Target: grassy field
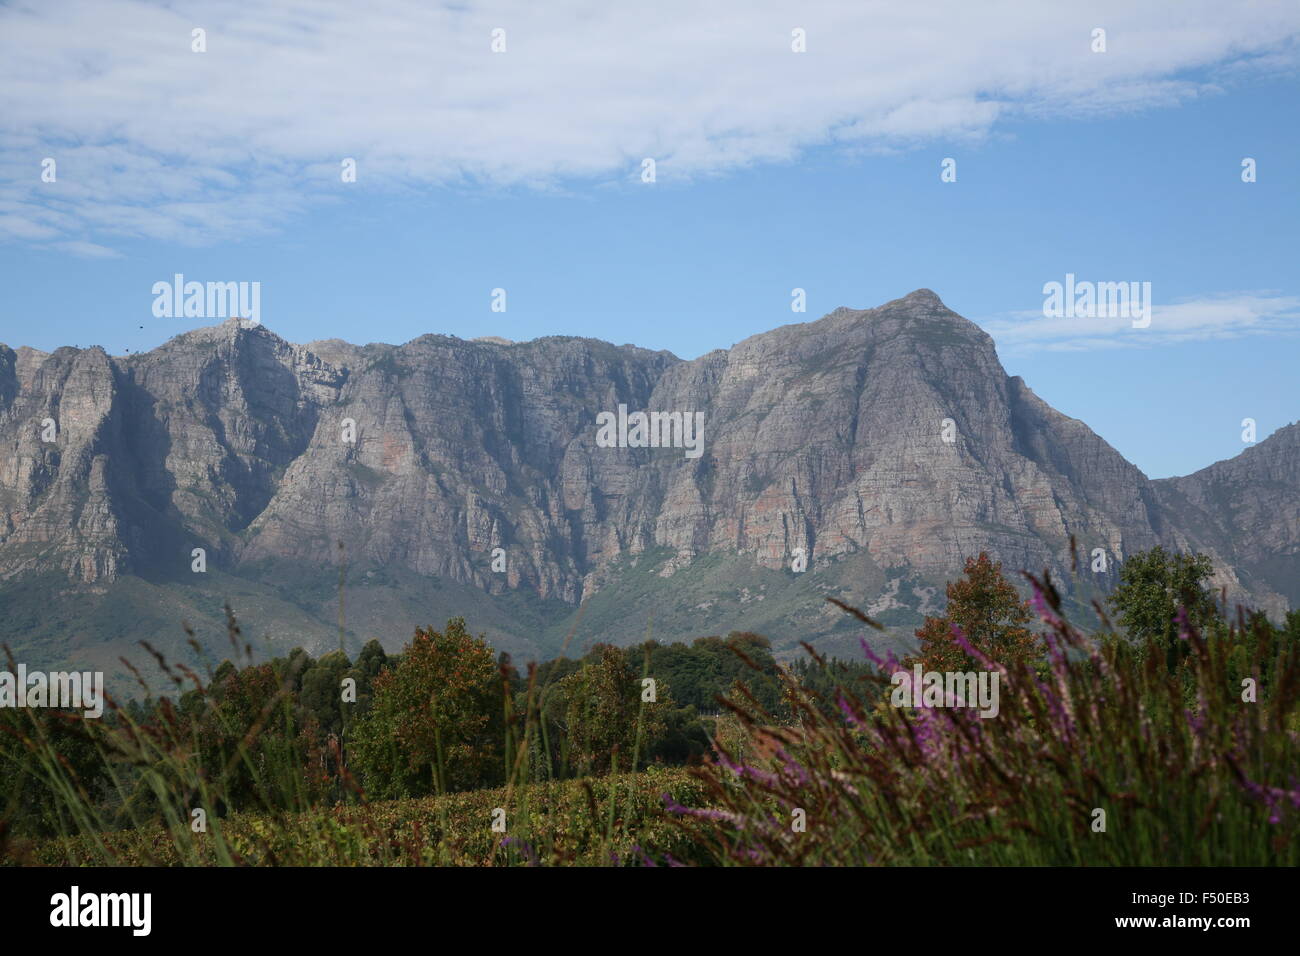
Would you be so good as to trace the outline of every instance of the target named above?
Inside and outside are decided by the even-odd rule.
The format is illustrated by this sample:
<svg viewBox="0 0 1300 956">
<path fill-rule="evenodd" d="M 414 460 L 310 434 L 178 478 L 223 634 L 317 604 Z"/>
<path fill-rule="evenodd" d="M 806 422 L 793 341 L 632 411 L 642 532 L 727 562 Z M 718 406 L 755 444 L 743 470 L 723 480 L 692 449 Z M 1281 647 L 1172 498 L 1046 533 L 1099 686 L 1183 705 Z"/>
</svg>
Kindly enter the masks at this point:
<svg viewBox="0 0 1300 956">
<path fill-rule="evenodd" d="M 209 823 L 208 832 L 197 833 L 187 826 L 163 826 L 54 839 L 17 850 L 11 863 L 54 866 L 102 865 L 153 866 L 208 865 L 467 865 L 664 865 L 705 862 L 688 833 L 666 808 L 665 794 L 674 802 L 701 805 L 705 787 L 682 769 L 651 769 L 641 773 L 449 794 L 444 796 L 340 806 L 293 814 L 235 814 Z M 504 809 L 504 821 L 494 830 L 494 810 Z"/>
</svg>

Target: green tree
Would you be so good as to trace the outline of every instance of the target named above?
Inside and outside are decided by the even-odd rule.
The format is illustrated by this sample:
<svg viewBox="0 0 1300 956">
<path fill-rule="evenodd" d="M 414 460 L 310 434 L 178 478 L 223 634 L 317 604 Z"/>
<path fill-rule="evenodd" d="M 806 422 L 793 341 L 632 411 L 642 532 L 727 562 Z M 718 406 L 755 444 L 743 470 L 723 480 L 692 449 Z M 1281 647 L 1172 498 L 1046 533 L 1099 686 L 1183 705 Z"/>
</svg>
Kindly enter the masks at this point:
<svg viewBox="0 0 1300 956">
<path fill-rule="evenodd" d="M 1120 584 L 1108 599 L 1119 622 L 1137 647 L 1155 645 L 1164 651 L 1169 671 L 1174 671 L 1189 649 L 1179 639 L 1178 611 L 1185 608 L 1189 622 L 1198 628 L 1204 628 L 1219 617 L 1213 595 L 1205 583 L 1213 574 L 1212 564 L 1206 555 L 1168 552 L 1158 545 L 1151 550 L 1133 555 L 1120 565 Z"/>
<path fill-rule="evenodd" d="M 357 716 L 368 711 L 373 698 L 373 688 L 374 682 L 381 672 L 390 666 L 395 666 L 397 661 L 387 655 L 378 641 L 373 639 L 365 644 L 348 675 L 357 681 L 357 703 L 355 709 Z"/>
<path fill-rule="evenodd" d="M 91 801 L 101 798 L 107 790 L 110 780 L 109 772 L 95 738 L 95 721 L 85 719 L 79 711 L 33 709 L 0 709 L 0 848 L 10 835 L 47 837 L 76 827 L 50 778 L 62 779 L 67 785 L 82 789 Z"/>
<path fill-rule="evenodd" d="M 624 651 L 611 645 L 598 645 L 585 659 L 579 669 L 559 682 L 547 699 L 546 710 L 557 722 L 564 736 L 565 754 L 570 768 L 579 774 L 595 774 L 630 768 L 635 754 L 638 765 L 643 765 L 666 733 L 665 712 L 674 709 L 665 681 L 656 679 L 655 702 L 643 702 L 641 678 Z"/>
<path fill-rule="evenodd" d="M 358 720 L 351 731 L 353 764 L 360 772 L 368 794 L 379 797 L 402 797 L 491 786 L 503 779 L 502 724 L 503 707 L 500 679 L 491 649 L 483 638 L 470 635 L 462 618 L 453 618 L 442 632 L 419 628 L 396 666 L 385 670 L 375 678 L 372 709 Z"/>
<path fill-rule="evenodd" d="M 338 649 L 323 655 L 303 677 L 299 695 L 300 704 L 306 713 L 315 720 L 320 735 L 341 734 L 343 726 L 342 682 L 347 677 L 352 666 L 344 653 Z"/>
<path fill-rule="evenodd" d="M 299 782 L 289 770 L 302 764 L 292 690 L 293 674 L 282 661 L 251 665 L 242 669 L 219 667 L 219 679 L 214 680 L 206 696 L 192 691 L 182 697 L 182 711 L 196 720 L 200 755 L 203 767 L 224 798 L 217 811 L 268 806 L 285 806 L 296 797 Z M 293 658 L 297 665 L 305 664 L 306 658 L 301 654 Z"/>
</svg>

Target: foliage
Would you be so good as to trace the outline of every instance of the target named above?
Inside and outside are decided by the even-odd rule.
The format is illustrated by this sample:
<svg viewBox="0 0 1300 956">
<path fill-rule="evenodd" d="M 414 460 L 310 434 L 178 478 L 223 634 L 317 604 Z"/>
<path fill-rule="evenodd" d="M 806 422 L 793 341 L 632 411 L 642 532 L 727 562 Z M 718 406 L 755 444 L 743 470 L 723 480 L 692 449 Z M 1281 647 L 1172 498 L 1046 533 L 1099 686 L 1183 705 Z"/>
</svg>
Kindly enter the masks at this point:
<svg viewBox="0 0 1300 956">
<path fill-rule="evenodd" d="M 501 788 L 421 798 L 314 809 L 299 814 L 237 814 L 227 819 L 220 835 L 189 833 L 179 844 L 163 826 L 152 826 L 106 835 L 102 846 L 84 834 L 46 841 L 32 849 L 30 862 L 46 865 L 80 865 L 110 862 L 121 865 L 218 865 L 226 855 L 237 865 L 327 866 L 332 865 L 656 865 L 703 862 L 692 841 L 664 810 L 663 793 L 679 801 L 699 802 L 705 789 L 683 770 L 652 769 L 639 774 L 528 785 L 518 789 Z M 499 807 L 505 811 L 506 833 L 492 830 L 493 812 Z"/>
<path fill-rule="evenodd" d="M 8 863 L 214 865 L 620 864 L 1255 865 L 1300 863 L 1300 716 L 1300 611 L 1276 625 L 1261 613 L 1240 611 L 1234 622 L 1179 582 L 1205 580 L 1196 563 L 1159 555 L 1135 555 L 1116 604 L 1129 623 L 1088 636 L 1061 618 L 1061 600 L 1050 580 L 1030 577 L 1032 616 L 996 567 L 982 555 L 949 590 L 949 609 L 930 630 L 933 669 L 979 670 L 999 678 L 1000 712 L 987 720 L 968 708 L 889 706 L 890 675 L 902 665 L 865 647 L 867 664 L 824 660 L 779 667 L 762 637 L 744 634 L 623 650 L 598 644 L 579 660 L 558 659 L 520 672 L 454 618 L 442 632 L 422 628 L 400 655 L 388 656 L 373 641 L 353 663 L 337 651 L 315 661 L 303 651 L 256 664 L 229 613 L 231 644 L 249 658 L 242 668 L 225 661 L 205 680 L 154 655 L 175 686 L 173 695 L 110 706 L 102 720 L 42 710 L 0 711 L 0 859 Z M 357 703 L 343 702 L 339 684 L 356 680 Z M 640 697 L 645 676 L 656 679 L 656 701 Z M 690 771 L 661 767 L 660 762 L 691 762 Z M 206 827 L 192 825 L 194 810 L 206 811 Z M 492 829 L 500 809 L 506 830 Z"/>
<path fill-rule="evenodd" d="M 646 752 L 662 741 L 667 728 L 659 705 L 673 707 L 665 682 L 657 681 L 655 706 L 643 707 L 642 687 L 624 651 L 610 645 L 599 645 L 575 672 L 562 679 L 547 698 L 543 713 L 554 718 L 566 737 L 568 762 L 578 774 L 605 773 L 619 768 L 636 769 L 645 763 Z"/>
<path fill-rule="evenodd" d="M 482 786 L 502 763 L 502 714 L 500 676 L 487 641 L 469 634 L 462 618 L 451 619 L 443 632 L 420 628 L 395 668 L 383 670 L 375 680 L 373 707 L 354 727 L 353 758 L 367 792 L 376 797 L 420 796 Z"/>
<path fill-rule="evenodd" d="M 1300 620 L 1291 615 L 1280 628 L 1258 613 L 1200 629 L 1182 612 L 1176 638 L 1188 648 L 1178 673 L 1170 673 L 1157 649 L 1163 635 L 1149 632 L 1135 645 L 1111 633 L 1089 637 L 1060 617 L 1060 598 L 1050 580 L 1028 577 L 1049 663 L 1043 676 L 1025 654 L 994 662 L 958 632 L 957 643 L 1000 680 L 1000 711 L 986 720 L 970 707 L 887 707 L 889 676 L 901 666 L 892 656 L 882 661 L 863 643 L 877 670 L 872 679 L 838 686 L 834 713 L 789 678 L 786 688 L 798 711 L 795 723 L 773 729 L 772 715 L 742 698 L 731 705 L 758 757 L 740 758 L 731 752 L 692 772 L 708 787 L 709 798 L 696 806 L 668 805 L 698 837 L 703 823 L 714 862 L 743 865 L 1295 865 L 1300 862 L 1300 795 L 1294 769 L 1300 765 Z M 1237 678 L 1244 673 L 1259 678 L 1256 697 Z"/>
<path fill-rule="evenodd" d="M 1119 623 L 1136 646 L 1160 653 L 1172 672 L 1186 655 L 1186 645 L 1180 642 L 1178 617 L 1180 609 L 1195 626 L 1204 627 L 1217 619 L 1214 597 L 1204 583 L 1214 574 L 1209 558 L 1200 554 L 1169 553 L 1159 546 L 1149 551 L 1132 556 L 1120 565 L 1120 584 L 1107 600 L 1115 611 Z"/>
<path fill-rule="evenodd" d="M 905 660 L 904 666 L 909 669 L 918 661 L 926 672 L 970 672 L 977 668 L 975 656 L 954 639 L 954 629 L 960 632 L 973 648 L 995 661 L 1008 665 L 1041 657 L 1041 647 L 1035 637 L 1024 625 L 1032 619 L 1028 605 L 1001 573 L 1001 563 L 994 563 L 984 551 L 976 558 L 966 560 L 963 578 L 948 584 L 946 592 L 948 601 L 944 614 L 938 617 L 927 617 L 916 635 L 920 643 L 919 658 Z"/>
</svg>

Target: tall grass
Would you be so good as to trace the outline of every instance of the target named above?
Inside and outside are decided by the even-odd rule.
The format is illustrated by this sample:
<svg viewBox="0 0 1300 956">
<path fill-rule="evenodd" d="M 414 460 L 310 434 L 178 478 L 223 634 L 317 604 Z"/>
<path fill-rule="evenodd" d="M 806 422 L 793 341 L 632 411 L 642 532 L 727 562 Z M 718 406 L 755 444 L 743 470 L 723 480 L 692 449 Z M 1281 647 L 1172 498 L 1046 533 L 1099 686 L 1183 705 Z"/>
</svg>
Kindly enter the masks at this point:
<svg viewBox="0 0 1300 956">
<path fill-rule="evenodd" d="M 105 719 L 92 720 L 75 713 L 25 710 L 4 725 L 10 745 L 0 749 L 4 772 L 38 781 L 54 836 L 37 842 L 0 828 L 0 861 L 14 864 L 131 865 L 447 865 L 634 864 L 693 859 L 693 845 L 665 816 L 659 796 L 666 788 L 684 801 L 703 799 L 702 787 L 682 771 L 626 772 L 638 765 L 647 705 L 640 705 L 630 755 L 612 754 L 612 772 L 598 779 L 574 779 L 562 746 L 555 760 L 542 710 L 549 689 L 531 667 L 522 705 L 515 701 L 505 663 L 501 673 L 505 763 L 503 787 L 448 794 L 441 750 L 437 747 L 431 798 L 372 802 L 347 765 L 346 740 L 333 740 L 304 767 L 294 706 L 295 657 L 247 724 L 219 728 L 225 745 L 215 766 L 204 720 L 229 718 L 219 706 L 220 685 L 209 668 L 206 679 L 145 645 L 183 706 L 166 697 L 144 718 L 110 698 Z M 91 753 L 107 773 L 106 792 L 97 791 L 65 754 L 69 740 Z M 236 659 L 253 668 L 254 654 L 231 610 L 227 607 L 227 634 Z M 152 689 L 125 659 L 147 697 Z M 16 808 L 0 808 L 7 820 Z M 191 632 L 190 645 L 203 654 Z M 657 846 L 655 860 L 644 848 Z"/>
<path fill-rule="evenodd" d="M 1259 615 L 1201 633 L 1181 618 L 1181 665 L 1171 670 L 1165 648 L 1137 645 L 1117 636 L 1088 637 L 1061 617 L 1060 599 L 1049 580 L 1029 576 L 1047 661 L 1005 665 L 989 660 L 965 642 L 965 649 L 1000 676 L 1001 713 L 984 720 L 971 708 L 890 706 L 888 677 L 901 667 L 896 659 L 881 660 L 862 642 L 878 670 L 853 686 L 841 686 L 829 700 L 811 695 L 787 675 L 784 690 L 799 719 L 783 728 L 744 694 L 727 703 L 755 741 L 766 737 L 771 758 L 743 761 L 723 751 L 717 763 L 695 772 L 710 794 L 704 806 L 684 806 L 666 794 L 666 806 L 707 845 L 714 862 L 738 865 L 1294 865 L 1300 862 L 1300 776 L 1296 710 L 1300 655 Z M 1241 674 L 1258 679 L 1258 702 L 1245 702 Z M 868 625 L 880 627 L 857 609 L 839 605 Z M 797 809 L 807 816 L 803 833 L 796 828 Z"/>
<path fill-rule="evenodd" d="M 202 716 L 216 700 L 213 681 L 152 653 L 176 691 L 196 690 L 187 708 L 165 701 L 146 718 L 112 701 L 103 721 L 27 710 L 9 722 L 4 772 L 29 774 L 43 786 L 54 837 L 36 843 L 0 831 L 0 857 L 8 863 L 166 865 L 626 865 L 630 864 L 823 865 L 1259 865 L 1300 863 L 1300 795 L 1297 712 L 1300 654 L 1258 615 L 1199 630 L 1184 621 L 1176 653 L 1102 633 L 1089 637 L 1064 620 L 1051 582 L 1030 577 L 1045 650 L 1044 661 L 1002 664 L 965 647 L 1000 678 L 1000 713 L 982 720 L 974 709 L 891 707 L 889 677 L 900 665 L 863 647 L 877 669 L 818 695 L 790 672 L 781 678 L 794 721 L 768 712 L 742 687 L 725 704 L 736 732 L 715 743 L 717 760 L 698 769 L 634 773 L 649 705 L 640 705 L 630 755 L 614 754 L 607 777 L 570 779 L 563 749 L 553 750 L 542 710 L 548 691 L 532 668 L 520 701 L 503 668 L 504 784 L 493 789 L 373 803 L 350 771 L 344 743 L 316 756 L 332 782 L 323 790 L 294 748 L 293 668 L 287 668 L 247 724 L 224 728 L 220 762 L 205 758 Z M 79 772 L 74 747 L 95 754 L 107 768 L 106 792 L 95 792 Z M 253 657 L 231 612 L 227 635 L 238 656 Z M 1258 702 L 1243 701 L 1242 676 L 1258 680 Z M 505 832 L 492 828 L 497 809 L 505 811 Z M 841 605 L 865 624 L 878 627 L 863 612 Z M 206 829 L 196 829 L 195 808 L 205 810 Z"/>
</svg>

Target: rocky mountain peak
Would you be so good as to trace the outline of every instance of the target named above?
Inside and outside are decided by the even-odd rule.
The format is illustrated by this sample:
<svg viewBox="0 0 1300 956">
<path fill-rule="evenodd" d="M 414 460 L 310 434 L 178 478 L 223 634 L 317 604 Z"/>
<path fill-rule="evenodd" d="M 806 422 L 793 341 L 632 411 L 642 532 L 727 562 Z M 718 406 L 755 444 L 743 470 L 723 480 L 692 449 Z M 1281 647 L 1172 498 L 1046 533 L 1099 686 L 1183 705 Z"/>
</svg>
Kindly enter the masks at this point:
<svg viewBox="0 0 1300 956">
<path fill-rule="evenodd" d="M 290 344 L 264 326 L 237 319 L 179 335 L 150 352 L 114 360 L 100 350 L 0 351 L 0 581 L 53 572 L 77 587 L 134 588 L 141 580 L 242 581 L 285 633 L 335 628 L 328 605 L 342 553 L 361 608 L 373 592 L 375 619 L 427 624 L 428 600 L 455 592 L 457 602 L 537 600 L 553 614 L 630 593 L 680 628 L 773 630 L 778 643 L 829 634 L 840 617 L 823 615 L 824 595 L 918 614 L 969 556 L 985 549 L 1012 570 L 1050 568 L 1058 581 L 1069 581 L 1071 535 L 1085 553 L 1104 552 L 1109 563 L 1091 586 L 1102 588 L 1127 556 L 1157 544 L 1208 552 L 1236 594 L 1275 609 L 1300 601 L 1292 583 L 1300 577 L 1300 427 L 1291 426 L 1237 458 L 1182 479 L 1152 483 L 1082 422 L 1058 413 L 1002 369 L 991 338 L 924 288 L 872 309 L 839 309 L 813 322 L 784 326 L 685 362 L 666 352 L 558 335 L 508 346 L 427 334 L 402 345 Z M 652 444 L 598 442 L 597 418 L 621 408 L 700 422 L 693 451 L 680 431 Z M 485 610 L 505 648 L 535 649 L 528 627 L 501 611 Z M 592 612 L 612 638 L 643 638 L 644 621 Z M 753 596 L 713 622 L 737 582 Z M 195 578 L 190 555 L 202 548 L 212 578 Z M 790 593 L 765 605 L 760 586 Z M 40 425 L 55 420 L 58 437 L 44 442 Z M 425 604 L 396 611 L 415 592 Z"/>
</svg>

